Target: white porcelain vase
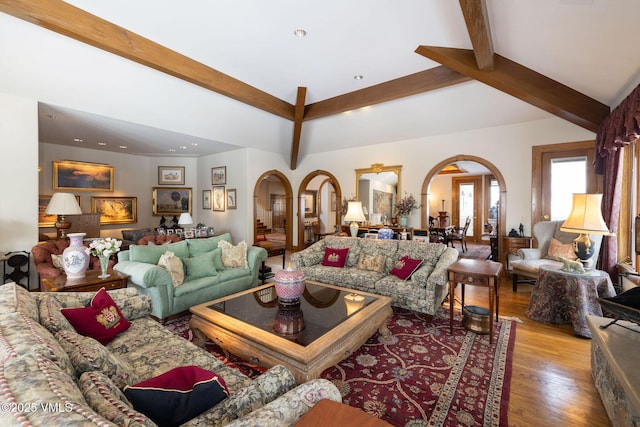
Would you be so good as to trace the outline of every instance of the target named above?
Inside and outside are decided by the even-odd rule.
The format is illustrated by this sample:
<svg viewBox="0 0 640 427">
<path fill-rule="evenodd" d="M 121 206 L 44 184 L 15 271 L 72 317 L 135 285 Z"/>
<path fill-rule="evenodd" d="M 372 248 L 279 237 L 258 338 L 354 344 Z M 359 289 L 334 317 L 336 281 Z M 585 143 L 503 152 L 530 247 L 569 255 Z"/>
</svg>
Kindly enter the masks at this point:
<svg viewBox="0 0 640 427">
<path fill-rule="evenodd" d="M 68 278 L 80 278 L 84 277 L 89 264 L 89 259 L 88 248 L 84 246 L 83 239 L 86 233 L 69 233 L 68 236 L 70 240 L 70 245 L 63 251 L 62 258 L 64 270 Z"/>
</svg>

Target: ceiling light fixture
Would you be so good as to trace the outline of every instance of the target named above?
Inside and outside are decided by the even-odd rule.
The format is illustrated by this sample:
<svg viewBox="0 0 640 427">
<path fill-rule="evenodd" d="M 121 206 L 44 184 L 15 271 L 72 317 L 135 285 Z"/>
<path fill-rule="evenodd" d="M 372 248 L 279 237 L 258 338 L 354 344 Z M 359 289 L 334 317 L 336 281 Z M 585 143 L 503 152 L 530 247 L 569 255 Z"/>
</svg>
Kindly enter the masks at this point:
<svg viewBox="0 0 640 427">
<path fill-rule="evenodd" d="M 105 146 L 108 145 L 104 142 L 98 142 L 98 145 L 101 146 Z"/>
<path fill-rule="evenodd" d="M 353 78 L 356 80 L 362 80 L 364 78 L 363 75 L 358 75 L 360 74 L 356 75 Z"/>
<path fill-rule="evenodd" d="M 306 32 L 304 29 L 297 29 L 295 30 L 294 30 L 293 34 L 297 37 L 301 38 L 305 37 L 307 33 Z"/>
<path fill-rule="evenodd" d="M 74 138 L 73 141 L 76 142 L 83 142 L 83 139 L 78 138 Z"/>
<path fill-rule="evenodd" d="M 169 152 L 175 152 L 176 150 L 172 148 L 171 149 L 170 147 Z"/>
<path fill-rule="evenodd" d="M 125 145 L 120 145 L 119 148 L 123 149 L 127 149 L 128 147 Z"/>
</svg>

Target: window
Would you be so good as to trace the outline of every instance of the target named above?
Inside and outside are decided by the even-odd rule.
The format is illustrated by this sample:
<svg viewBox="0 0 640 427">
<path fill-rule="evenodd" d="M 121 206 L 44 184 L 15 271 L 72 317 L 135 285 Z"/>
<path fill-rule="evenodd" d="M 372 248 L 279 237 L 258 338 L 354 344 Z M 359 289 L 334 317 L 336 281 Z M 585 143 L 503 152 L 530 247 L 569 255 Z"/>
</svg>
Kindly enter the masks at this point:
<svg viewBox="0 0 640 427">
<path fill-rule="evenodd" d="M 587 161 L 586 157 L 578 157 L 576 158 L 560 158 L 551 160 L 551 199 L 550 208 L 551 220 L 562 220 L 567 218 L 571 210 L 573 195 L 575 193 L 586 193 L 586 175 Z"/>
</svg>

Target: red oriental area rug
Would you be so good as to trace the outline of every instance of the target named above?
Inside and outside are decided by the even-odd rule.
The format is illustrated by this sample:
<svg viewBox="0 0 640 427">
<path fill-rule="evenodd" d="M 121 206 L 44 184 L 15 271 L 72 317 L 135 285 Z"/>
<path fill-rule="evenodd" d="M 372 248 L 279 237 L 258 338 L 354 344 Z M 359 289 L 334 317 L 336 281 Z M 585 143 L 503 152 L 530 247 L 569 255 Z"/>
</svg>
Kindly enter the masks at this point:
<svg viewBox="0 0 640 427">
<path fill-rule="evenodd" d="M 513 351 L 515 339 L 515 322 L 503 319 L 495 326 L 494 343 L 490 344 L 488 335 L 478 335 L 462 328 L 460 315 L 455 316 L 453 334 L 449 334 L 449 312 L 444 309 L 438 310 L 431 327 L 426 327 L 423 315 L 394 307 L 394 314 L 388 325 L 392 335 L 385 338 L 377 333 L 348 358 L 324 371 L 320 376 L 332 381 L 341 391 L 344 403 L 357 407 L 396 426 L 416 427 L 421 426 L 508 426 L 507 417 Z"/>
<path fill-rule="evenodd" d="M 490 344 L 488 335 L 478 335 L 462 328 L 460 315 L 456 314 L 453 333 L 449 333 L 449 312 L 443 308 L 439 309 L 430 327 L 425 326 L 423 314 L 394 307 L 388 327 L 392 335 L 385 337 L 377 333 L 348 358 L 324 371 L 320 376 L 333 382 L 342 394 L 344 403 L 359 408 L 396 426 L 412 427 L 427 426 L 508 426 L 507 415 L 516 324 L 509 320 L 502 320 L 495 325 L 494 342 Z M 208 341 L 206 349 L 225 363 L 238 369 L 254 379 L 266 369 L 253 365 Z M 193 340 L 187 317 L 165 324 L 173 332 L 189 340 Z"/>
</svg>

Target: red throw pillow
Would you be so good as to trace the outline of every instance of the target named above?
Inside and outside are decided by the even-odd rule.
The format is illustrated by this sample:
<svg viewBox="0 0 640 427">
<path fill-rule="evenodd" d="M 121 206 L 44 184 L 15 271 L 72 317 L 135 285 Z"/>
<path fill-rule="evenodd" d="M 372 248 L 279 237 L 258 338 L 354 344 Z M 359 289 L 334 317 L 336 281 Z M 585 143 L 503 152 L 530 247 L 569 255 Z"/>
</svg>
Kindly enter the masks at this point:
<svg viewBox="0 0 640 427">
<path fill-rule="evenodd" d="M 338 267 L 342 268 L 345 265 L 349 249 L 349 248 L 336 249 L 327 247 L 325 251 L 324 257 L 321 265 L 326 266 Z"/>
<path fill-rule="evenodd" d="M 131 386 L 126 386 L 123 391 L 136 410 L 147 416 L 157 424 L 161 426 L 178 426 L 195 417 L 227 398 L 229 394 L 225 381 L 215 373 L 196 366 L 186 366 L 173 369 L 158 376 Z"/>
<path fill-rule="evenodd" d="M 75 308 L 65 308 L 61 309 L 62 313 L 72 325 L 79 334 L 90 337 L 95 339 L 104 345 L 108 344 L 118 334 L 128 329 L 131 323 L 126 320 L 113 300 L 103 287 L 93 297 L 90 303 L 87 307 Z"/>
<path fill-rule="evenodd" d="M 409 258 L 408 256 L 404 256 L 396 263 L 390 272 L 392 274 L 403 280 L 409 279 L 412 274 L 421 266 L 422 260 Z"/>
</svg>

